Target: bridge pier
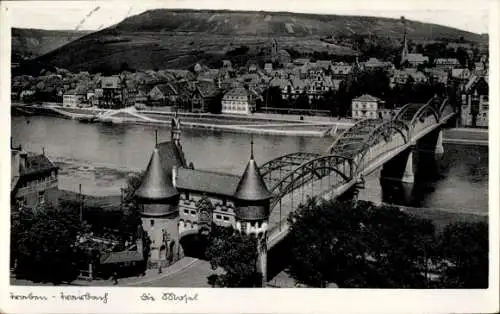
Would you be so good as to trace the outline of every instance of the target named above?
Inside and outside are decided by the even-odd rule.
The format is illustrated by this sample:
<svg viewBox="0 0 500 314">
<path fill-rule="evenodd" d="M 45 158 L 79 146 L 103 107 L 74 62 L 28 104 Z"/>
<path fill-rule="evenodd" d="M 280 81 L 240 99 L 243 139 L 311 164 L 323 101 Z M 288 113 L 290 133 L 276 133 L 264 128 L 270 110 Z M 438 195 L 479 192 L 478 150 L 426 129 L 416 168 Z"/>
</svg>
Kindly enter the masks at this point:
<svg viewBox="0 0 500 314">
<path fill-rule="evenodd" d="M 415 181 L 413 157 L 414 158 L 413 150 L 408 155 L 406 163 L 403 174 L 401 178 L 401 182 L 404 183 L 414 183 Z"/>
<path fill-rule="evenodd" d="M 442 130 L 439 130 L 438 136 L 436 142 L 435 149 L 435 153 L 436 155 L 440 155 L 444 154 L 443 139 L 443 134 Z"/>
<path fill-rule="evenodd" d="M 413 151 L 414 147 L 413 146 L 399 154 L 384 164 L 381 173 L 381 178 L 388 179 L 405 183 L 414 183 L 415 179 L 415 172 L 414 161 L 415 155 L 414 157 Z"/>
</svg>

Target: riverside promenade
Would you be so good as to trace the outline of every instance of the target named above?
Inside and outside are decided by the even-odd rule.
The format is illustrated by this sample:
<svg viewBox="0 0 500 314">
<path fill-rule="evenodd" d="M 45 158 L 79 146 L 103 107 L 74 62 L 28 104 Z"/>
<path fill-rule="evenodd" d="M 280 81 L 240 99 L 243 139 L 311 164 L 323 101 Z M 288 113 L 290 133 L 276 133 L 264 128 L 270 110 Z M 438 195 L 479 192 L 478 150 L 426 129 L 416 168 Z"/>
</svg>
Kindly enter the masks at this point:
<svg viewBox="0 0 500 314">
<path fill-rule="evenodd" d="M 186 128 L 201 129 L 237 133 L 291 136 L 321 137 L 333 135 L 353 125 L 352 121 L 338 118 L 285 115 L 280 115 L 257 113 L 248 116 L 221 114 L 199 113 L 177 113 L 181 117 L 182 125 Z M 49 115 L 72 119 L 95 117 L 97 122 L 112 124 L 131 124 L 161 126 L 169 127 L 174 113 L 160 110 L 138 110 L 133 107 L 115 110 L 110 109 L 84 108 L 67 108 L 59 105 L 31 106 L 15 104 L 16 110 L 29 111 L 34 115 Z"/>
<path fill-rule="evenodd" d="M 201 129 L 234 133 L 290 136 L 322 137 L 329 136 L 333 137 L 355 124 L 352 119 L 320 116 L 283 115 L 279 114 L 257 113 L 248 116 L 236 115 L 201 113 L 177 113 L 181 118 L 182 126 L 186 128 Z M 44 106 L 30 106 L 19 104 L 12 104 L 23 111 L 28 110 L 40 115 L 53 115 L 70 119 L 93 116 L 100 122 L 111 124 L 127 124 L 150 125 L 164 127 L 170 127 L 171 120 L 175 113 L 155 108 L 150 108 L 146 110 L 138 110 L 132 107 L 117 110 L 92 108 L 66 108 L 56 104 L 52 104 Z M 488 145 L 488 129 L 472 128 L 453 128 L 444 130 L 444 142 L 452 144 Z"/>
</svg>

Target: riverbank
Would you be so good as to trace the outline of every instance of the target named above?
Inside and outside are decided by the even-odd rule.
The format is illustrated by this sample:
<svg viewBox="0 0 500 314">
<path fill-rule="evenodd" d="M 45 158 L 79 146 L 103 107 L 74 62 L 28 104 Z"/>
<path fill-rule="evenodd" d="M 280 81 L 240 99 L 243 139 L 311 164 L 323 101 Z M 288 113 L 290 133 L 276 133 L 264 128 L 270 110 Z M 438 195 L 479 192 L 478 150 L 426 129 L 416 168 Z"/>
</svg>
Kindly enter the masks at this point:
<svg viewBox="0 0 500 314">
<path fill-rule="evenodd" d="M 203 113 L 178 113 L 183 127 L 188 128 L 237 133 L 288 136 L 322 137 L 335 135 L 335 131 L 342 130 L 351 126 L 352 122 L 345 119 L 318 117 L 306 117 L 294 116 L 290 117 L 273 115 L 268 117 L 264 114 L 253 114 L 249 116 Z M 152 110 L 137 110 L 132 107 L 119 110 L 109 110 L 90 108 L 66 108 L 58 105 L 42 106 L 13 105 L 12 111 L 19 114 L 44 115 L 73 119 L 88 118 L 95 115 L 97 121 L 109 124 L 125 124 L 146 125 L 164 127 L 170 127 L 171 119 L 176 113 Z"/>
<path fill-rule="evenodd" d="M 237 115 L 202 113 L 177 113 L 184 128 L 197 129 L 235 133 L 269 135 L 288 136 L 323 137 L 333 136 L 352 126 L 355 122 L 349 119 L 319 116 L 280 115 L 276 114 L 257 113 L 247 116 Z M 111 124 L 129 124 L 165 127 L 169 128 L 175 113 L 151 108 L 144 110 L 137 110 L 133 107 L 117 110 L 110 110 L 94 108 L 66 108 L 56 104 L 52 104 L 48 106 L 33 106 L 14 104 L 12 110 L 20 114 L 45 115 L 73 119 L 89 118 L 93 116 L 101 122 Z M 470 128 L 453 128 L 444 130 L 443 139 L 445 143 L 472 145 L 488 145 L 488 129 Z"/>
<path fill-rule="evenodd" d="M 463 144 L 478 145 L 487 146 L 488 144 L 489 134 L 488 129 L 470 128 L 453 128 L 449 129 L 445 129 L 443 135 L 443 142 L 453 144 Z"/>
<path fill-rule="evenodd" d="M 90 195 L 86 194 L 82 194 L 83 200 L 83 205 L 87 207 L 99 207 L 107 211 L 111 211 L 120 210 L 121 197 L 120 195 L 98 196 Z M 59 201 L 65 201 L 80 202 L 80 194 L 76 192 L 68 190 L 59 189 Z"/>
</svg>

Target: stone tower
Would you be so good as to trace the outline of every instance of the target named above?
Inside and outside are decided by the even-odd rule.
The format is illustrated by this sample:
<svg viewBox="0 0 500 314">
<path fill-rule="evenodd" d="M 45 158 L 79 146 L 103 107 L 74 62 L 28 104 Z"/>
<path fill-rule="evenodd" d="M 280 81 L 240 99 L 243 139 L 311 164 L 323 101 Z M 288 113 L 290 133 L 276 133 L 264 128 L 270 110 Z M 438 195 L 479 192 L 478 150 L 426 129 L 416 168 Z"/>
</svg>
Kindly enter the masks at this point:
<svg viewBox="0 0 500 314">
<path fill-rule="evenodd" d="M 402 64 L 406 61 L 408 60 L 408 55 L 409 53 L 407 41 L 406 25 L 406 21 L 404 16 L 402 16 L 401 19 L 404 26 L 403 41 L 403 45 L 400 64 Z"/>
<path fill-rule="evenodd" d="M 275 62 L 278 61 L 278 45 L 277 41 L 273 38 L 272 40 L 271 38 L 271 44 L 270 42 L 271 48 L 271 62 Z"/>
<path fill-rule="evenodd" d="M 241 178 L 234 195 L 236 211 L 236 229 L 240 232 L 249 235 L 255 235 L 258 242 L 258 256 L 257 267 L 262 275 L 263 287 L 267 281 L 267 241 L 268 221 L 270 213 L 270 201 L 272 194 L 267 188 L 259 171 L 258 166 L 254 159 L 253 152 L 253 140 L 251 146 L 251 154 L 250 159 Z"/>
<path fill-rule="evenodd" d="M 177 111 L 171 121 L 171 141 L 178 146 L 180 146 L 181 128 L 181 126 L 180 121 L 177 116 Z"/>
<path fill-rule="evenodd" d="M 178 208 L 179 194 L 173 185 L 172 180 L 162 167 L 158 148 L 155 146 L 140 187 L 136 190 L 135 195 L 140 208 L 143 228 L 151 240 L 150 261 L 164 265 L 170 263 L 180 258 L 179 234 L 178 230 L 179 214 Z"/>
</svg>

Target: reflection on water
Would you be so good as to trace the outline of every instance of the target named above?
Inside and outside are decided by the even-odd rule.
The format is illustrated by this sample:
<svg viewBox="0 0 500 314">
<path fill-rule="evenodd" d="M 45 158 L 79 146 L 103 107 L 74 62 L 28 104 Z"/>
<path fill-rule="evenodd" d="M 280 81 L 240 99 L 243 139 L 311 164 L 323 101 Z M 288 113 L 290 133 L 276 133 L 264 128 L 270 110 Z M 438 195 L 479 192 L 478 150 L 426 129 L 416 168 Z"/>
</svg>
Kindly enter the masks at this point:
<svg viewBox="0 0 500 314">
<path fill-rule="evenodd" d="M 146 168 L 154 143 L 154 126 L 124 125 L 83 124 L 76 121 L 50 117 L 36 117 L 30 117 L 30 124 L 25 117 L 12 117 L 12 134 L 15 144 L 22 144 L 27 151 L 41 152 L 43 146 L 48 156 L 61 166 L 60 187 L 76 191 L 80 183 L 84 193 L 98 195 L 119 194 L 128 174 Z M 445 145 L 445 154 L 435 163 L 430 156 L 422 155 L 417 162 L 419 170 L 416 176 L 416 182 L 412 188 L 390 183 L 381 184 L 379 170 L 366 178 L 366 188 L 360 192 L 360 198 L 375 201 L 390 200 L 394 203 L 468 211 L 487 211 L 488 197 L 488 146 Z M 240 175 L 248 161 L 251 135 L 207 130 L 184 129 L 181 141 L 188 162 L 193 162 L 196 168 L 213 170 Z M 331 143 L 332 138 L 318 138 L 262 135 L 254 135 L 256 160 L 260 164 L 285 154 L 301 151 L 323 153 Z M 160 141 L 170 140 L 170 128 L 158 128 Z"/>
</svg>

